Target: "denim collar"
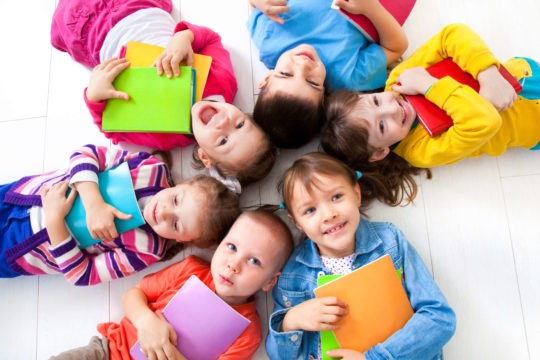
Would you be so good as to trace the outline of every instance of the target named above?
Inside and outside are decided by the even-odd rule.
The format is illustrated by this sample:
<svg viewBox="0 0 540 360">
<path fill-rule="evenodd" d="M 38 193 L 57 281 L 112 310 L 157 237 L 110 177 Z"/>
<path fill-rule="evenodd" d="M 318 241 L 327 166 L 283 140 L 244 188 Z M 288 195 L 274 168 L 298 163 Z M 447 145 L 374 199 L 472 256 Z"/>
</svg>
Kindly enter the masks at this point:
<svg viewBox="0 0 540 360">
<path fill-rule="evenodd" d="M 358 256 L 369 253 L 378 247 L 382 245 L 382 240 L 372 226 L 371 222 L 362 218 L 355 234 L 355 249 L 353 263 Z M 315 268 L 324 268 L 318 249 L 315 244 L 311 239 L 307 238 L 299 245 L 298 253 L 296 257 L 296 261 L 308 267 Z"/>
</svg>

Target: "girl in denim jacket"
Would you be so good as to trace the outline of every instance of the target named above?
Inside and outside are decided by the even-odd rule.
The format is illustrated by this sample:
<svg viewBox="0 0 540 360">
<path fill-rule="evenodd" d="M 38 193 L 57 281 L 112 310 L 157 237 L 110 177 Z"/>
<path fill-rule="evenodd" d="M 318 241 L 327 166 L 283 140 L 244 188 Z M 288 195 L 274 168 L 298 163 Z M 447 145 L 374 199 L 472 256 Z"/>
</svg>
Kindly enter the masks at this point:
<svg viewBox="0 0 540 360">
<path fill-rule="evenodd" d="M 326 274 L 345 274 L 389 253 L 395 267 L 403 270 L 403 285 L 415 314 L 404 327 L 382 342 L 362 353 L 351 349 L 337 349 L 329 351 L 327 355 L 344 359 L 433 359 L 442 357 L 442 347 L 454 335 L 456 319 L 455 315 L 418 254 L 404 236 L 393 224 L 368 221 L 360 217 L 361 193 L 357 179 L 361 174 L 356 174 L 343 163 L 323 153 L 310 153 L 299 158 L 284 174 L 279 186 L 286 207 L 297 228 L 309 237 L 297 247 L 285 266 L 273 292 L 275 307 L 269 321 L 269 332 L 266 342 L 266 349 L 271 359 L 318 359 L 322 358 L 319 332 L 323 330 L 334 330 L 338 321 L 347 314 L 347 304 L 335 297 L 315 298 L 312 290 L 317 287 L 317 277 Z"/>
</svg>

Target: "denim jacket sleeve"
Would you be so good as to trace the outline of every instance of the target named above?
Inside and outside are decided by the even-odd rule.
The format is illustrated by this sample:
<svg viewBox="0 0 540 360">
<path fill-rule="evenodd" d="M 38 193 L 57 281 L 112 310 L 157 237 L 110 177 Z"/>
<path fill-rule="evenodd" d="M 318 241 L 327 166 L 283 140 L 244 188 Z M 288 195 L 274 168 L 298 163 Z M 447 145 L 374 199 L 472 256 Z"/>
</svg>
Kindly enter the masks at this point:
<svg viewBox="0 0 540 360">
<path fill-rule="evenodd" d="M 395 333 L 385 341 L 368 350 L 364 354 L 367 360 L 378 359 L 433 359 L 440 355 L 443 345 L 451 338 L 455 331 L 456 321 L 455 314 L 451 308 L 418 254 L 411 244 L 407 241 L 401 231 L 395 228 L 396 235 L 399 246 L 399 251 L 403 263 L 404 277 L 404 285 L 414 312 L 413 316 L 402 329 Z"/>
<path fill-rule="evenodd" d="M 301 358 L 302 349 L 301 348 L 303 335 L 304 331 L 300 330 L 285 332 L 280 332 L 283 320 L 288 310 L 282 308 L 278 310 L 277 303 L 274 311 L 271 315 L 269 321 L 269 330 L 266 342 L 266 350 L 269 358 L 273 360 L 278 359 L 296 359 Z"/>
</svg>

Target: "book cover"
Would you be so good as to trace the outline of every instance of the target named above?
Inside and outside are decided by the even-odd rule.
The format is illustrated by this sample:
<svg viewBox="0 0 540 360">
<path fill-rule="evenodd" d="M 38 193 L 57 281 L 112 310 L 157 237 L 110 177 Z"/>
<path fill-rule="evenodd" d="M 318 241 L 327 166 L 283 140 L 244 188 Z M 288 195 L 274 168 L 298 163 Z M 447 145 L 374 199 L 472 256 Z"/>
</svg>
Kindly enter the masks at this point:
<svg viewBox="0 0 540 360">
<path fill-rule="evenodd" d="M 338 11 L 348 20 L 361 32 L 364 34 L 369 41 L 379 43 L 380 38 L 375 27 L 369 19 L 365 15 L 359 14 L 353 14 L 336 6 L 333 0 L 331 8 Z M 401 25 L 403 25 L 415 5 L 416 0 L 378 0 L 381 4 L 397 21 Z"/>
<path fill-rule="evenodd" d="M 100 192 L 105 202 L 113 206 L 119 210 L 127 214 L 131 214 L 132 218 L 125 220 L 115 218 L 114 223 L 119 234 L 143 225 L 145 222 L 143 218 L 137 202 L 128 165 L 127 163 L 123 163 L 115 167 L 99 173 L 98 176 L 98 183 Z M 85 248 L 101 241 L 101 239 L 95 239 L 91 236 L 86 224 L 86 212 L 79 195 L 77 195 L 72 207 L 65 219 L 66 224 L 69 230 L 78 243 L 80 249 Z"/>
<path fill-rule="evenodd" d="M 177 348 L 188 360 L 204 360 L 217 359 L 219 355 L 226 351 L 248 326 L 250 321 L 225 302 L 193 274 L 171 299 L 161 313 L 173 327 L 178 335 Z M 146 360 L 138 341 L 130 350 L 131 356 L 136 360 Z"/>
<path fill-rule="evenodd" d="M 453 119 L 443 110 L 431 102 L 422 95 L 403 95 L 411 104 L 417 113 L 417 117 L 419 121 L 431 137 L 436 136 L 445 131 L 453 125 Z M 426 69 L 432 76 L 439 79 L 445 76 L 449 76 L 461 83 L 467 85 L 478 92 L 480 87 L 479 82 L 466 72 L 459 67 L 450 57 L 431 66 Z M 518 81 L 500 64 L 499 71 L 503 76 L 514 88 L 517 93 L 521 92 L 522 88 Z"/>
<path fill-rule="evenodd" d="M 414 313 L 396 270 L 389 255 L 386 255 L 364 266 L 314 289 L 316 298 L 331 296 L 335 296 L 344 301 L 348 304 L 348 314 L 339 321 L 340 328 L 333 332 L 340 348 L 352 349 L 363 352 L 386 339 L 404 326 Z"/>
<path fill-rule="evenodd" d="M 195 90 L 194 75 L 191 67 L 181 67 L 181 73 L 179 77 L 168 78 L 164 75 L 158 76 L 154 67 L 129 67 L 121 72 L 114 81 L 113 84 L 117 90 L 126 92 L 130 96 L 130 100 L 114 99 L 108 99 L 103 115 L 102 124 L 103 131 L 127 132 L 163 132 L 191 134 L 191 107 L 193 103 Z"/>
<path fill-rule="evenodd" d="M 130 61 L 132 67 L 150 67 L 156 58 L 160 55 L 164 48 L 159 46 L 139 42 L 129 41 L 126 48 L 125 58 Z M 193 67 L 196 71 L 196 91 L 195 100 L 196 102 L 201 100 L 212 62 L 212 57 L 200 54 L 194 54 Z"/>
</svg>

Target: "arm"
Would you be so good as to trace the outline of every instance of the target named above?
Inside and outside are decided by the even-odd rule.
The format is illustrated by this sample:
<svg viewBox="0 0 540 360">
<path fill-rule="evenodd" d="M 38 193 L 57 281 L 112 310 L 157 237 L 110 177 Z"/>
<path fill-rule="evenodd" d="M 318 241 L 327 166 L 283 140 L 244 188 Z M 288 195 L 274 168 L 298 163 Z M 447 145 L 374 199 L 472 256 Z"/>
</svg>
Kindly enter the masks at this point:
<svg viewBox="0 0 540 360">
<path fill-rule="evenodd" d="M 282 24 L 284 23 L 284 20 L 280 17 L 278 15 L 289 11 L 289 7 L 287 5 L 287 0 L 248 0 L 248 1 L 252 8 L 256 8 L 266 15 L 268 18 L 277 23 Z"/>
<path fill-rule="evenodd" d="M 415 166 L 422 168 L 450 164 L 474 155 L 498 132 L 502 124 L 502 118 L 493 105 L 472 89 L 457 82 L 449 77 L 444 77 L 434 83 L 425 96 L 429 100 L 442 109 L 452 118 L 454 125 L 437 137 L 431 138 L 424 129 L 419 126 L 413 129 L 400 143 L 393 151 Z"/>
<path fill-rule="evenodd" d="M 364 355 L 366 359 L 395 358 L 430 359 L 435 357 L 454 334 L 456 323 L 455 315 L 418 254 L 415 250 L 407 241 L 402 233 L 394 227 L 395 232 L 403 261 L 404 276 L 405 282 L 404 286 L 414 311 L 414 315 L 403 328 L 395 333 L 385 341 L 366 351 Z"/>
<path fill-rule="evenodd" d="M 186 30 L 190 30 L 193 34 L 192 48 L 195 53 L 212 57 L 212 62 L 210 70 L 203 94 L 203 98 L 214 95 L 222 95 L 227 103 L 232 103 L 237 91 L 237 83 L 229 53 L 224 47 L 218 33 L 206 27 L 193 24 L 186 21 L 182 21 L 176 25 L 175 32 Z"/>
<path fill-rule="evenodd" d="M 134 272 L 141 270 L 158 260 L 166 250 L 167 242 L 161 239 L 154 234 L 143 229 L 135 229 L 123 234 L 113 243 L 95 245 L 96 251 L 91 253 L 79 250 L 76 240 L 70 237 L 56 246 L 51 246 L 50 251 L 64 277 L 71 283 L 78 285 L 91 285 L 128 275 Z M 70 170 L 71 182 L 88 181 L 97 182 L 97 173 L 109 167 L 112 167 L 127 160 L 136 175 L 142 167 L 152 166 L 160 166 L 164 167 L 163 171 L 159 171 L 166 179 L 167 173 L 165 166 L 156 158 L 146 153 L 129 153 L 123 150 L 88 145 L 81 148 L 70 157 Z"/>
<path fill-rule="evenodd" d="M 124 294 L 122 300 L 122 304 L 125 315 L 133 324 L 137 330 L 137 336 L 143 351 L 147 358 L 170 359 L 183 359 L 183 357 L 176 348 L 177 336 L 173 328 L 165 319 L 161 313 L 155 313 L 149 308 L 147 298 L 144 292 L 137 285 Z"/>
<path fill-rule="evenodd" d="M 372 22 L 378 33 L 380 39 L 379 44 L 386 56 L 387 60 L 387 64 L 393 63 L 394 61 L 398 60 L 408 47 L 408 41 L 402 28 L 393 16 L 382 6 L 378 0 L 336 0 L 335 5 L 354 14 L 363 14 Z"/>
</svg>

